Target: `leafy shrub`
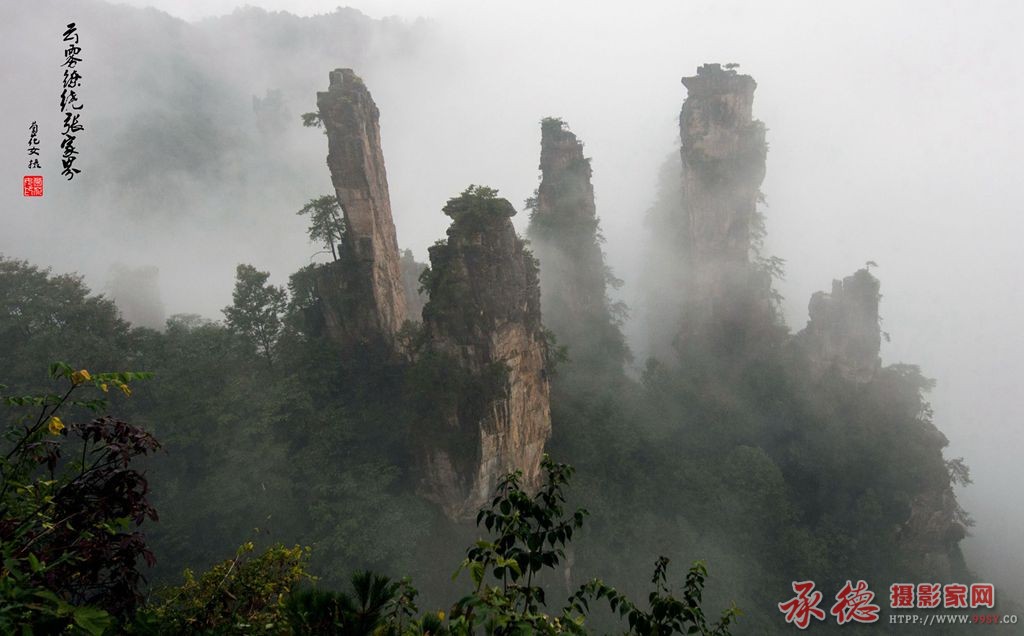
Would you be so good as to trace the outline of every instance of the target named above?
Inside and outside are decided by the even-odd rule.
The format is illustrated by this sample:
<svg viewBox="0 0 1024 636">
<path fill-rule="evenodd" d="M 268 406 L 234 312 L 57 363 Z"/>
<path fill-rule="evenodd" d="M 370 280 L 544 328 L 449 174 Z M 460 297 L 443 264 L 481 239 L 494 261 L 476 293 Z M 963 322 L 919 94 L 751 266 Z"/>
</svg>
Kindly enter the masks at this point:
<svg viewBox="0 0 1024 636">
<path fill-rule="evenodd" d="M 414 601 L 417 593 L 407 580 L 393 582 L 388 578 L 365 571 L 355 572 L 351 579 L 352 594 L 314 589 L 303 590 L 293 593 L 286 602 L 285 610 L 290 627 L 298 634 L 350 636 L 382 632 L 398 634 L 405 633 L 405 624 L 417 610 Z"/>
<path fill-rule="evenodd" d="M 84 413 L 101 414 L 108 406 L 106 395 L 112 387 L 131 396 L 130 382 L 148 377 L 146 373 L 114 373 L 94 374 L 58 362 L 50 367 L 50 377 L 67 382 L 62 394 L 4 396 L 1 402 L 10 407 L 30 409 L 6 428 L 0 461 L 0 540 L 3 568 L 0 572 L 0 627 L 6 632 L 20 625 L 36 625 L 48 630 L 58 630 L 73 624 L 89 633 L 99 633 L 115 619 L 130 617 L 140 602 L 143 577 L 138 568 L 140 559 L 152 566 L 154 558 L 137 528 L 147 519 L 158 518 L 148 499 L 148 485 L 144 475 L 130 467 L 134 458 L 154 452 L 160 444 L 144 430 L 106 415 L 83 423 L 76 421 Z"/>
<path fill-rule="evenodd" d="M 311 578 L 306 569 L 309 557 L 309 548 L 274 545 L 255 556 L 251 556 L 255 549 L 253 542 L 247 542 L 238 548 L 234 558 L 218 563 L 198 577 L 190 570 L 185 571 L 183 585 L 158 591 L 156 605 L 139 620 L 139 631 L 160 634 L 204 633 L 239 634 L 276 634 L 288 630 L 285 618 L 285 599 L 299 583 Z"/>
</svg>

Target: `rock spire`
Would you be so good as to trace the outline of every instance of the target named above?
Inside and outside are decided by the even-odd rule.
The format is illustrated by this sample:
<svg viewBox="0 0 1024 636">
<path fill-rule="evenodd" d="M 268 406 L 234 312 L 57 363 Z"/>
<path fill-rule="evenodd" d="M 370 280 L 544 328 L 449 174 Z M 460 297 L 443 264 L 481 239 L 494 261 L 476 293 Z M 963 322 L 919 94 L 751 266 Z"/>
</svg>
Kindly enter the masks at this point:
<svg viewBox="0 0 1024 636">
<path fill-rule="evenodd" d="M 379 112 L 363 81 L 349 68 L 331 71 L 328 91 L 316 94 L 319 115 L 327 134 L 329 150 L 327 160 L 336 194 L 343 210 L 346 228 L 339 261 L 321 269 L 318 279 L 318 292 L 325 302 L 326 326 L 331 337 L 344 347 L 380 343 L 394 347 L 396 335 L 408 317 L 400 265 L 400 256 L 392 214 L 378 121 Z"/>
<path fill-rule="evenodd" d="M 510 470 L 521 470 L 527 487 L 539 486 L 541 458 L 551 429 L 546 339 L 540 318 L 540 296 L 537 265 L 511 224 L 514 207 L 490 188 L 472 187 L 446 204 L 443 212 L 453 219 L 445 241 L 430 248 L 430 269 L 424 278 L 429 296 L 423 312 L 424 345 L 417 358 L 415 375 L 425 389 L 424 422 L 420 432 L 421 492 L 454 519 L 468 519 L 490 498 L 499 479 Z"/>
</svg>

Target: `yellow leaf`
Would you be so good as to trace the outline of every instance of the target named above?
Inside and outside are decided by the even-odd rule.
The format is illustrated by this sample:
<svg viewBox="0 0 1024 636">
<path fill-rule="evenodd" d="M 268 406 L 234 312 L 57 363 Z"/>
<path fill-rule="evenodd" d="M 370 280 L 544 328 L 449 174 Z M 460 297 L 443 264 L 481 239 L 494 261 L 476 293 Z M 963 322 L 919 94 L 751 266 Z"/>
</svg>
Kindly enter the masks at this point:
<svg viewBox="0 0 1024 636">
<path fill-rule="evenodd" d="M 48 429 L 51 435 L 59 435 L 61 431 L 65 428 L 65 426 L 59 417 L 51 416 L 48 422 Z"/>
<path fill-rule="evenodd" d="M 74 385 L 78 385 L 91 380 L 92 378 L 90 373 L 85 369 L 80 370 L 72 373 L 71 380 Z"/>
</svg>

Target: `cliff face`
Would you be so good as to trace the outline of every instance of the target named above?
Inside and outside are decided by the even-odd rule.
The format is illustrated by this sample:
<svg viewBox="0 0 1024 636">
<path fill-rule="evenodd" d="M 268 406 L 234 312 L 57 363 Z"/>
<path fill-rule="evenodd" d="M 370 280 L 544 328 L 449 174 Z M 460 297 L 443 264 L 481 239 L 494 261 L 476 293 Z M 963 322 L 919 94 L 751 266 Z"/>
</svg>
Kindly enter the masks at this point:
<svg viewBox="0 0 1024 636">
<path fill-rule="evenodd" d="M 350 68 L 331 71 L 329 90 L 317 94 L 318 110 L 328 137 L 329 151 L 327 160 L 336 194 L 343 210 L 346 228 L 339 261 L 318 269 L 318 291 L 325 304 L 325 320 L 330 336 L 343 347 L 380 342 L 394 347 L 394 338 L 408 316 L 400 266 L 400 258 L 392 215 L 378 122 L 379 112 L 362 80 Z"/>
<path fill-rule="evenodd" d="M 857 382 L 866 382 L 872 379 L 880 367 L 879 281 L 864 268 L 840 281 L 834 279 L 831 293 L 816 292 L 809 301 L 809 323 L 797 336 L 797 342 L 804 352 L 812 373 L 819 376 L 833 368 L 846 379 Z"/>
<path fill-rule="evenodd" d="M 770 292 L 770 276 L 753 261 L 759 238 L 761 223 L 756 209 L 765 172 L 766 150 L 764 124 L 752 119 L 752 103 L 756 82 L 749 76 L 723 69 L 717 64 L 706 64 L 698 69 L 697 75 L 681 79 L 688 91 L 680 116 L 683 211 L 677 227 L 681 234 L 684 263 L 684 310 L 682 338 L 711 336 L 723 342 L 742 343 L 750 334 L 776 323 Z"/>
<path fill-rule="evenodd" d="M 898 529 L 897 540 L 902 549 L 918 558 L 929 575 L 936 578 L 948 578 L 955 575 L 959 568 L 959 542 L 967 536 L 967 527 L 959 518 L 962 514 L 951 485 L 946 485 L 918 494 L 910 504 L 910 513 L 907 519 Z"/>
<path fill-rule="evenodd" d="M 893 364 L 879 369 L 869 384 L 856 388 L 869 395 L 887 394 L 887 413 L 905 415 L 901 433 L 909 443 L 900 450 L 897 460 L 903 467 L 909 468 L 906 490 L 900 501 L 902 509 L 896 532 L 896 540 L 901 552 L 917 565 L 922 575 L 932 580 L 947 579 L 963 575 L 967 570 L 958 543 L 968 535 L 967 528 L 972 522 L 957 500 L 953 486 L 971 484 L 967 467 L 960 458 L 948 460 L 942 455 L 950 440 L 931 421 L 931 408 L 924 398 L 924 392 L 930 390 L 934 383 L 920 375 L 918 368 L 912 365 Z"/>
<path fill-rule="evenodd" d="M 425 279 L 430 296 L 423 313 L 423 348 L 416 363 L 418 377 L 428 395 L 429 406 L 423 410 L 429 421 L 422 426 L 419 456 L 423 473 L 421 494 L 441 505 L 453 519 L 468 519 L 489 499 L 499 478 L 509 471 L 522 469 L 527 486 L 539 486 L 541 457 L 551 430 L 549 391 L 546 369 L 547 346 L 540 319 L 540 295 L 536 264 L 509 220 L 516 213 L 511 204 L 486 188 L 471 188 L 445 205 L 444 212 L 453 219 L 446 242 L 430 247 L 431 268 Z"/>
<path fill-rule="evenodd" d="M 905 511 L 896 528 L 896 539 L 901 551 L 928 577 L 939 579 L 954 576 L 963 566 L 958 544 L 967 535 L 966 516 L 957 502 L 953 487 L 956 477 L 966 482 L 966 467 L 961 477 L 953 468 L 959 460 L 947 463 L 942 456 L 948 440 L 931 421 L 930 408 L 923 398 L 923 392 L 931 388 L 931 382 L 920 375 L 916 367 L 896 364 L 882 368 L 880 359 L 879 282 L 866 268 L 833 283 L 831 293 L 820 291 L 812 295 L 809 305 L 809 322 L 793 339 L 812 379 L 833 374 L 851 384 L 861 399 L 886 405 L 875 417 L 896 416 L 900 422 L 903 448 L 898 461 L 909 467 L 912 478 L 906 480 Z"/>
<path fill-rule="evenodd" d="M 407 306 L 408 319 L 414 322 L 421 322 L 423 309 L 426 301 L 426 291 L 421 292 L 419 278 L 427 266 L 423 263 L 417 262 L 411 250 L 406 249 L 402 253 L 400 264 L 401 273 Z"/>
<path fill-rule="evenodd" d="M 607 274 L 599 236 L 590 162 L 583 154 L 583 145 L 561 120 L 547 117 L 542 123 L 541 155 L 540 159 L 541 181 L 532 204 L 533 209 L 528 232 L 532 246 L 541 266 L 541 292 L 545 325 L 555 333 L 560 344 L 568 345 L 571 359 L 587 363 L 612 358 L 621 363 L 627 351 L 621 333 L 611 314 L 607 293 Z"/>
</svg>

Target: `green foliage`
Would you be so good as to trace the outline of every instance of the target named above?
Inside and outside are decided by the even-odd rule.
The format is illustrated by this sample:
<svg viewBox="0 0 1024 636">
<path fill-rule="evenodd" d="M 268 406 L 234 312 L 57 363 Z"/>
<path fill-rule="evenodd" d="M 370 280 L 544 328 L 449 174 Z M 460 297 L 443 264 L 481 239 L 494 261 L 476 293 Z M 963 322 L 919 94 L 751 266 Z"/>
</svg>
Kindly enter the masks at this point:
<svg viewBox="0 0 1024 636">
<path fill-rule="evenodd" d="M 574 470 L 567 465 L 554 463 L 546 456 L 541 465 L 546 474 L 545 483 L 536 494 L 531 495 L 523 489 L 521 472 L 514 472 L 503 478 L 489 507 L 481 510 L 477 516 L 477 523 L 496 536 L 492 541 L 482 540 L 469 550 L 457 573 L 467 571 L 474 585 L 473 593 L 459 601 L 454 607 L 451 617 L 456 629 L 465 629 L 472 634 L 477 623 L 485 624 L 496 633 L 517 633 L 528 629 L 549 630 L 552 623 L 551 618 L 540 613 L 540 607 L 546 603 L 545 590 L 534 582 L 543 568 L 555 568 L 565 556 L 564 549 L 576 530 L 582 526 L 587 511 L 581 508 L 568 515 L 564 508 L 566 500 L 564 491 Z"/>
<path fill-rule="evenodd" d="M 274 349 L 282 329 L 282 319 L 287 307 L 287 293 L 285 289 L 267 283 L 269 272 L 261 272 L 251 265 L 239 264 L 236 271 L 236 280 L 233 296 L 233 304 L 223 310 L 229 328 L 245 336 L 265 359 L 269 366 L 273 368 L 274 358 Z"/>
<path fill-rule="evenodd" d="M 190 570 L 184 571 L 184 582 L 179 586 L 158 591 L 155 604 L 139 621 L 138 631 L 160 634 L 206 633 L 235 634 L 279 634 L 286 630 L 285 598 L 298 584 L 311 578 L 306 570 L 309 557 L 309 548 L 275 545 L 254 556 L 255 544 L 249 541 L 238 548 L 234 558 L 217 564 L 198 577 Z"/>
<path fill-rule="evenodd" d="M 611 609 L 627 619 L 631 635 L 698 633 L 719 636 L 728 636 L 730 623 L 741 613 L 734 606 L 722 613 L 722 619 L 712 627 L 707 624 L 701 604 L 707 570 L 702 563 L 696 563 L 689 573 L 681 600 L 674 596 L 667 584 L 667 559 L 659 558 L 653 580 L 656 589 L 649 595 L 650 610 L 645 612 L 598 578 L 582 586 L 573 594 L 559 617 L 542 612 L 547 600 L 545 589 L 536 583 L 543 571 L 556 569 L 565 558 L 565 549 L 589 513 L 583 509 L 566 511 L 566 488 L 573 473 L 571 466 L 554 462 L 545 456 L 542 465 L 546 481 L 535 494 L 523 490 L 520 472 L 510 473 L 501 481 L 492 502 L 477 515 L 477 523 L 493 535 L 489 540 L 479 540 L 470 549 L 456 574 L 467 572 L 473 585 L 473 590 L 454 605 L 446 626 L 434 625 L 433 634 L 473 634 L 480 630 L 490 634 L 548 633 L 588 633 L 586 619 L 590 612 L 589 600 L 607 598 Z"/>
<path fill-rule="evenodd" d="M 132 361 L 125 359 L 134 344 L 127 323 L 120 319 L 117 308 L 110 299 L 91 294 L 80 276 L 68 274 L 52 275 L 49 270 L 0 256 L 0 347 L 4 361 L 4 380 L 16 391 L 37 392 L 47 389 L 38 370 L 48 362 L 59 359 L 88 360 L 95 368 L 121 368 Z"/>
<path fill-rule="evenodd" d="M 702 563 L 695 564 L 688 574 L 681 600 L 675 597 L 667 583 L 667 558 L 658 559 L 654 577 L 655 590 L 649 595 L 650 610 L 643 610 L 597 578 L 574 593 L 560 615 L 544 613 L 548 594 L 538 582 L 544 570 L 555 570 L 565 558 L 565 550 L 587 515 L 585 510 L 566 511 L 566 489 L 574 470 L 569 466 L 544 458 L 545 484 L 534 494 L 524 490 L 520 471 L 504 476 L 491 503 L 477 515 L 477 523 L 492 536 L 474 542 L 453 578 L 467 572 L 472 590 L 455 603 L 446 619 L 444 612 L 426 613 L 415 619 L 417 591 L 405 580 L 400 583 L 362 571 L 352 577 L 353 594 L 312 589 L 293 593 L 285 603 L 285 613 L 295 633 L 357 635 L 374 634 L 459 636 L 481 633 L 500 635 L 536 633 L 549 634 L 583 634 L 589 631 L 586 623 L 592 599 L 606 598 L 612 609 L 628 620 L 628 633 L 640 635 L 698 633 L 708 636 L 728 636 L 730 623 L 741 613 L 734 606 L 723 612 L 720 622 L 708 626 L 701 604 L 707 571 Z"/>
<path fill-rule="evenodd" d="M 559 131 L 566 129 L 566 123 L 561 117 L 544 117 L 541 121 L 542 131 L 552 130 Z"/>
<path fill-rule="evenodd" d="M 296 213 L 300 215 L 308 215 L 310 219 L 307 232 L 311 241 L 323 244 L 330 252 L 336 262 L 339 258 L 338 248 L 344 238 L 346 228 L 340 205 L 335 195 L 325 195 L 311 200 Z"/>
<path fill-rule="evenodd" d="M 471 184 L 457 197 L 453 200 L 460 200 L 464 202 L 474 201 L 477 202 L 491 201 L 497 199 L 498 190 L 487 186 Z"/>
<path fill-rule="evenodd" d="M 285 602 L 284 614 L 289 625 L 302 634 L 330 636 L 339 632 L 343 624 L 343 607 L 352 601 L 343 593 L 313 588 L 297 591 L 288 596 Z"/>
<path fill-rule="evenodd" d="M 551 329 L 544 329 L 543 334 L 546 344 L 545 350 L 546 354 L 546 361 L 545 368 L 550 378 L 556 375 L 559 366 L 569 361 L 570 359 L 568 346 L 559 344 L 556 334 Z"/>
<path fill-rule="evenodd" d="M 709 625 L 702 608 L 703 590 L 708 573 L 705 564 L 699 561 L 692 566 L 687 575 L 681 599 L 675 596 L 667 582 L 668 558 L 660 557 L 656 563 L 654 574 L 651 581 L 656 587 L 648 596 L 649 609 L 644 610 L 614 588 L 597 579 L 586 584 L 570 597 L 567 613 L 583 616 L 589 611 L 589 600 L 606 599 L 610 610 L 626 620 L 631 634 L 658 636 L 673 634 L 699 634 L 703 636 L 728 636 L 730 632 L 729 625 L 743 613 L 734 605 L 722 612 L 721 617 L 715 624 Z"/>
<path fill-rule="evenodd" d="M 429 569 L 414 560 L 422 536 L 431 531 L 431 507 L 414 494 L 408 475 L 408 424 L 411 420 L 400 400 L 381 400 L 375 396 L 401 394 L 401 378 L 396 373 L 353 358 L 340 365 L 337 353 L 306 317 L 316 317 L 315 292 L 308 297 L 294 293 L 275 352 L 274 367 L 254 363 L 250 342 L 221 325 L 189 316 L 172 317 L 164 334 L 150 333 L 139 348 L 143 362 L 161 378 L 134 406 L 159 435 L 167 450 L 150 465 L 151 480 L 159 485 L 158 502 L 163 518 L 150 535 L 161 559 L 153 582 L 171 583 L 186 566 L 198 569 L 217 560 L 257 526 L 281 541 L 312 546 L 317 557 L 310 569 L 330 585 L 341 585 L 355 568 L 399 569 L 419 574 Z"/>
<path fill-rule="evenodd" d="M 516 211 L 508 201 L 497 196 L 498 190 L 485 186 L 471 185 L 457 197 L 451 198 L 441 210 L 455 222 L 454 227 L 458 232 L 477 232 L 493 223 L 515 215 Z"/>
<path fill-rule="evenodd" d="M 157 583 L 191 564 L 200 572 L 258 525 L 280 541 L 313 546 L 308 569 L 325 587 L 296 593 L 279 561 L 244 557 L 233 570 L 218 570 L 226 586 L 244 562 L 259 561 L 240 589 L 251 597 L 252 621 L 206 575 L 194 577 L 179 606 L 162 597 L 168 626 L 203 613 L 226 630 L 323 632 L 358 623 L 349 613 L 362 610 L 378 633 L 438 634 L 525 629 L 548 632 L 609 629 L 593 601 L 613 598 L 636 634 L 684 627 L 716 633 L 698 607 L 738 604 L 759 610 L 743 620 L 750 633 L 777 633 L 775 603 L 796 577 L 816 579 L 823 587 L 853 572 L 874 580 L 938 580 L 931 561 L 899 544 L 897 533 L 917 495 L 966 483 L 970 476 L 962 460 L 941 457 L 945 440 L 933 425 L 925 393 L 933 384 L 912 364 L 886 367 L 868 384 L 811 376 L 783 340 L 754 353 L 741 346 L 728 358 L 697 346 L 662 350 L 639 380 L 624 374 L 613 334 L 583 320 L 578 327 L 593 346 L 589 356 L 577 348 L 552 378 L 553 452 L 580 468 L 572 499 L 595 514 L 577 551 L 568 540 L 582 538 L 577 527 L 551 542 L 541 523 L 576 522 L 519 485 L 506 482 L 489 508 L 493 535 L 472 544 L 464 569 L 473 585 L 449 616 L 415 610 L 413 590 L 389 582 L 365 605 L 356 591 L 332 592 L 363 569 L 411 574 L 423 589 L 424 605 L 438 608 L 454 591 L 443 564 L 456 561 L 468 530 L 450 522 L 416 494 L 416 443 L 420 435 L 456 435 L 450 430 L 420 425 L 442 411 L 486 409 L 507 385 L 507 366 L 495 365 L 475 378 L 459 372 L 446 357 L 425 352 L 426 329 L 410 326 L 404 334 L 417 361 L 406 368 L 371 354 L 342 358 L 325 338 L 314 270 L 302 269 L 290 279 L 290 296 L 251 266 L 243 266 L 226 326 L 193 316 L 172 316 L 164 332 L 133 328 L 119 319 L 113 302 L 90 293 L 77 276 L 58 276 L 17 261 L 0 259 L 0 342 L 11 387 L 1 391 L 5 404 L 16 408 L 53 409 L 62 397 L 39 391 L 39 359 L 89 359 L 91 367 L 152 369 L 161 380 L 120 407 L 158 433 L 167 452 L 146 460 L 163 520 L 146 537 L 161 558 Z M 58 364 L 53 375 L 78 386 L 61 407 L 71 413 L 56 436 L 34 416 L 12 428 L 32 450 L 33 464 L 5 464 L 7 514 L 24 520 L 59 490 L 62 467 L 74 471 L 82 445 L 63 453 L 51 481 L 47 462 L 53 441 L 66 448 L 90 429 L 109 436 L 115 422 L 77 422 L 81 416 L 104 409 L 139 377 L 132 374 L 89 375 Z M 32 539 L 3 541 L 5 568 L 0 584 L 0 630 L 31 621 L 43 631 L 71 626 L 93 632 L 115 623 L 114 615 L 48 583 L 75 561 L 17 549 Z M 697 557 L 715 565 L 715 580 L 696 567 L 677 596 L 668 586 L 663 561 L 656 570 L 654 591 L 643 606 L 602 583 L 588 583 L 572 597 L 593 607 L 551 614 L 545 604 L 599 575 L 633 594 L 651 579 L 643 564 L 658 553 L 683 564 Z M 472 187 L 448 203 L 458 231 L 471 232 L 506 218 L 511 209 L 492 189 Z M 419 279 L 443 309 L 457 311 L 466 305 L 465 290 L 440 260 Z M 128 533 L 121 513 L 91 528 Z M 781 260 L 762 259 L 762 273 L 781 275 Z M 259 596 L 257 581 L 293 592 Z M 672 191 L 655 213 L 666 215 L 680 193 Z M 665 184 L 678 186 L 678 158 Z M 268 364 L 252 364 L 255 350 Z M 680 228 L 656 222 L 667 234 Z M 164 619 L 147 614 L 157 629 Z M 553 362 L 559 346 L 549 339 Z M 732 627 L 729 609 L 721 624 Z"/>
<path fill-rule="evenodd" d="M 724 611 L 720 623 L 708 627 L 701 605 L 706 571 L 700 562 L 691 569 L 681 600 L 674 597 L 666 581 L 667 559 L 659 559 L 654 578 L 655 589 L 648 598 L 652 609 L 645 612 L 599 580 L 589 582 L 572 595 L 559 617 L 544 612 L 548 594 L 539 582 L 543 571 L 556 569 L 565 557 L 565 550 L 587 515 L 585 510 L 566 511 L 566 489 L 574 470 L 569 466 L 544 459 L 545 482 L 535 494 L 525 491 L 519 471 L 504 476 L 491 503 L 480 511 L 476 522 L 492 536 L 473 543 L 456 573 L 467 572 L 473 589 L 454 604 L 447 618 L 443 612 L 418 614 L 417 591 L 406 578 L 398 582 L 366 571 L 356 571 L 350 579 L 351 593 L 300 586 L 316 580 L 307 573 L 309 548 L 273 546 L 255 556 L 252 541 L 239 547 L 234 558 L 217 564 L 198 577 L 186 569 L 182 585 L 157 591 L 153 604 L 136 618 L 131 631 L 150 634 L 207 633 L 230 634 L 335 634 L 343 636 L 388 635 L 397 636 L 546 633 L 586 633 L 590 599 L 607 598 L 612 609 L 628 619 L 630 634 L 696 633 L 729 636 L 728 625 L 740 612 L 734 607 Z"/>
<path fill-rule="evenodd" d="M 304 127 L 319 128 L 323 128 L 324 126 L 322 118 L 319 112 L 309 112 L 301 114 L 302 124 Z"/>
<path fill-rule="evenodd" d="M 969 485 L 973 482 L 970 476 L 970 469 L 964 462 L 963 457 L 959 457 L 946 460 L 946 466 L 950 476 L 951 482 L 956 485 L 964 486 Z"/>
<path fill-rule="evenodd" d="M 78 418 L 106 411 L 110 387 L 131 396 L 130 383 L 151 377 L 149 373 L 121 372 L 93 374 L 60 362 L 50 365 L 50 378 L 65 383 L 60 392 L 38 395 L 0 396 L 0 402 L 21 412 L 4 430 L 0 450 L 0 629 L 6 633 L 34 626 L 44 632 L 70 630 L 96 635 L 132 614 L 141 598 L 138 559 L 143 558 L 152 566 L 153 558 L 136 527 L 157 515 L 147 499 L 148 485 L 140 473 L 130 467 L 134 457 L 154 452 L 160 445 L 147 433 L 122 421 L 103 416 L 83 423 Z"/>
<path fill-rule="evenodd" d="M 416 611 L 415 600 L 417 593 L 407 580 L 393 582 L 386 577 L 360 570 L 351 577 L 352 594 L 314 589 L 302 590 L 292 594 L 286 602 L 285 611 L 291 628 L 298 634 L 353 636 L 378 633 L 403 634 Z"/>
</svg>

